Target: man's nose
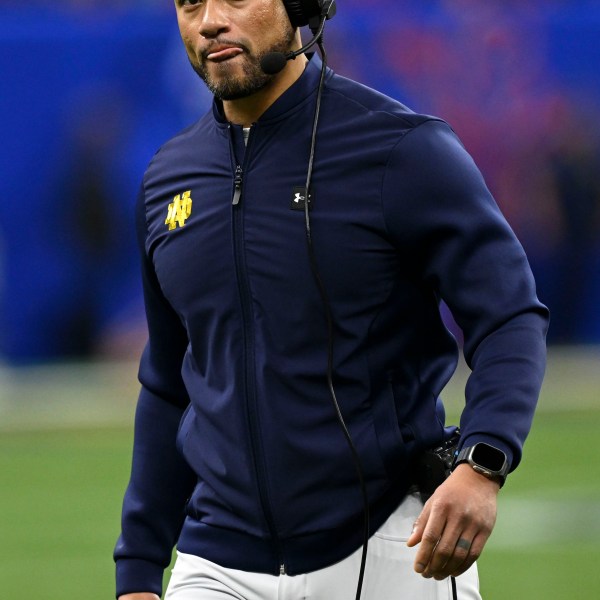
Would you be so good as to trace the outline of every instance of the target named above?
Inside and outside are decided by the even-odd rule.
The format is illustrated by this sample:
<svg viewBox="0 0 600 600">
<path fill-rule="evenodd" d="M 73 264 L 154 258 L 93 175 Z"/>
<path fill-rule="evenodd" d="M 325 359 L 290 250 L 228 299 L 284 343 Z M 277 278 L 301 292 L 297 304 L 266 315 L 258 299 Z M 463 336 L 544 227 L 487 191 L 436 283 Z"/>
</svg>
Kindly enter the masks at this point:
<svg viewBox="0 0 600 600">
<path fill-rule="evenodd" d="M 199 32 L 202 37 L 207 38 L 213 38 L 229 29 L 229 22 L 226 13 L 224 9 L 222 0 L 205 0 L 202 10 L 202 14 L 199 26 Z"/>
</svg>

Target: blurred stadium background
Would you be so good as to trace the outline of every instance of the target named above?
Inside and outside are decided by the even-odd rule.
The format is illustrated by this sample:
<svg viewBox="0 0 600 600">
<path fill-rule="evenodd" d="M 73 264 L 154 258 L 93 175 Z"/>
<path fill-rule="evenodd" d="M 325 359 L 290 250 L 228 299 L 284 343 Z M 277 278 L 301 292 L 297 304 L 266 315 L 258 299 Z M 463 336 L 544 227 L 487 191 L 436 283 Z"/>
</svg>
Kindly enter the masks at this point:
<svg viewBox="0 0 600 600">
<path fill-rule="evenodd" d="M 118 533 L 121 496 L 128 476 L 133 410 L 137 393 L 136 361 L 145 337 L 132 220 L 134 199 L 143 170 L 160 143 L 203 113 L 211 100 L 189 67 L 178 37 L 172 1 L 145 0 L 132 6 L 117 0 L 32 0 L 19 4 L 0 0 L 0 383 L 0 582 L 7 598 L 99 599 L 113 596 L 111 550 Z M 450 122 L 482 169 L 492 191 L 525 246 L 537 278 L 540 297 L 553 311 L 548 375 L 523 465 L 502 491 L 498 526 L 481 561 L 483 599 L 591 599 L 600 597 L 600 452 L 597 441 L 600 427 L 600 30 L 599 0 L 338 0 L 339 13 L 328 29 L 327 41 L 331 65 L 339 72 L 378 88 L 420 111 L 437 114 Z M 463 365 L 445 393 L 451 419 L 459 413 L 466 370 Z"/>
</svg>

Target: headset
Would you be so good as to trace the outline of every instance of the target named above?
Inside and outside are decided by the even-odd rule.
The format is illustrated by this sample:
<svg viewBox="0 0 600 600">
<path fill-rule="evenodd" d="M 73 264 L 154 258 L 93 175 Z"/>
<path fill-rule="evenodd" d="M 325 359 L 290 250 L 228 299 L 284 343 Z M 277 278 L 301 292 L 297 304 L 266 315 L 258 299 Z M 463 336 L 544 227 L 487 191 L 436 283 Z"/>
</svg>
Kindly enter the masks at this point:
<svg viewBox="0 0 600 600">
<path fill-rule="evenodd" d="M 294 60 L 318 43 L 323 53 L 321 44 L 325 22 L 336 14 L 337 9 L 335 0 L 282 0 L 287 12 L 291 23 L 294 29 L 308 24 L 313 34 L 312 39 L 300 49 L 286 54 L 279 52 L 272 52 L 265 55 L 261 60 L 261 68 L 266 74 L 274 75 L 282 71 L 288 60 Z M 319 97 L 322 91 L 322 84 L 319 89 Z"/>
</svg>

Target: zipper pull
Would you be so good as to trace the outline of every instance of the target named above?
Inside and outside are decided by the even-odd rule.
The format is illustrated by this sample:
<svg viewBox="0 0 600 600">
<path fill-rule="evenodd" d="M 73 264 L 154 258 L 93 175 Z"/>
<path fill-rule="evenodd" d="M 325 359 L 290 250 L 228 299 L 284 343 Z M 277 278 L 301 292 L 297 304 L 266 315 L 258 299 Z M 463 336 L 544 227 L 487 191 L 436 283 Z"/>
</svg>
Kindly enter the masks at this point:
<svg viewBox="0 0 600 600">
<path fill-rule="evenodd" d="M 236 168 L 234 183 L 235 187 L 232 203 L 234 206 L 239 204 L 241 196 L 242 191 L 243 175 L 242 167 L 238 165 Z"/>
</svg>

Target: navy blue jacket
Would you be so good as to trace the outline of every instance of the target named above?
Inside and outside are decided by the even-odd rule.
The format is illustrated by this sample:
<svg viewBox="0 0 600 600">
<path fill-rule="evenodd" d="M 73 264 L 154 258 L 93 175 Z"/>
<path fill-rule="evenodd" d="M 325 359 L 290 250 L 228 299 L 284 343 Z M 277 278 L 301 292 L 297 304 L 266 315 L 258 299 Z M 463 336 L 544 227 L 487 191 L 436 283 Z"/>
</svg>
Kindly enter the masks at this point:
<svg viewBox="0 0 600 600">
<path fill-rule="evenodd" d="M 138 215 L 149 338 L 138 372 L 142 386 L 137 410 L 132 476 L 124 501 L 122 533 L 116 548 L 118 593 L 160 590 L 163 569 L 168 565 L 173 546 L 232 568 L 279 574 L 282 564 L 290 575 L 319 568 L 343 558 L 361 545 L 362 506 L 355 469 L 332 406 L 326 382 L 327 332 L 322 303 L 309 265 L 303 211 L 293 209 L 296 189 L 305 183 L 320 61 L 314 56 L 300 79 L 275 102 L 253 126 L 245 148 L 241 129 L 226 122 L 216 102 L 212 112 L 164 145 L 148 167 L 139 198 Z M 492 198 L 476 166 L 448 125 L 436 118 L 413 113 L 398 102 L 328 71 L 323 99 L 313 181 L 312 231 L 318 264 L 329 297 L 335 325 L 334 380 L 337 398 L 365 470 L 373 530 L 385 520 L 406 493 L 415 456 L 444 439 L 445 429 L 435 404 L 457 365 L 457 345 L 440 318 L 439 302 L 444 299 L 464 333 L 464 357 L 472 369 L 461 424 L 464 445 L 485 441 L 505 450 L 514 470 L 532 419 L 544 371 L 547 310 L 539 303 L 525 254 Z"/>
</svg>

